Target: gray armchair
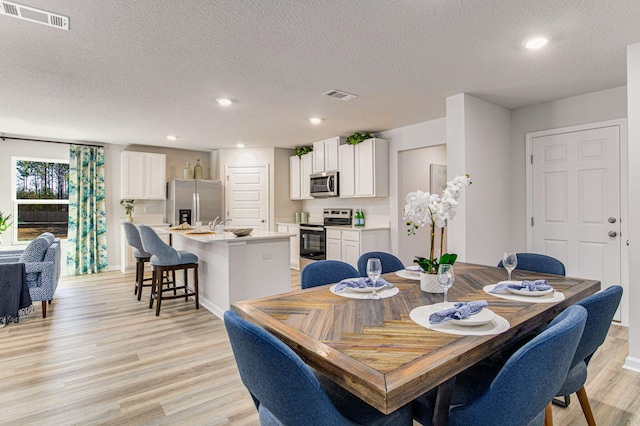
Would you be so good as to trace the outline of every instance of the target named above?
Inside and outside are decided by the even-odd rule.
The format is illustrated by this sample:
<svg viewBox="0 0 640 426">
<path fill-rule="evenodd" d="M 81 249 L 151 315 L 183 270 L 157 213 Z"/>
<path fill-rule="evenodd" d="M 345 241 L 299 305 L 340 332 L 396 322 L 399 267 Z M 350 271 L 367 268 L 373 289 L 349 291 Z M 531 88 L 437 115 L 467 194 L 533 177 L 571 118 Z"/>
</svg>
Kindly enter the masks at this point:
<svg viewBox="0 0 640 426">
<path fill-rule="evenodd" d="M 44 233 L 35 239 L 19 254 L 6 254 L 0 257 L 0 263 L 24 263 L 25 265 L 27 283 L 29 291 L 32 301 L 42 301 L 42 316 L 46 319 L 46 306 L 48 301 L 50 304 L 56 290 L 60 274 L 61 260 L 61 253 L 60 240 L 56 238 L 50 233 Z"/>
</svg>

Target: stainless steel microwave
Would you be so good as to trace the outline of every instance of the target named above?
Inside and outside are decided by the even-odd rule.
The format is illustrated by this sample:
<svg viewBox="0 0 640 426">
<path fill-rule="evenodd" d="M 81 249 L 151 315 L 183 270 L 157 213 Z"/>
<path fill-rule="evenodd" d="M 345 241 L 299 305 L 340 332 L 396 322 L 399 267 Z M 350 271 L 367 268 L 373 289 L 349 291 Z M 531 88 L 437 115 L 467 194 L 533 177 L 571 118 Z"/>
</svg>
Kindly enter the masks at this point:
<svg viewBox="0 0 640 426">
<path fill-rule="evenodd" d="M 339 197 L 338 172 L 336 171 L 331 172 L 327 172 L 312 174 L 310 176 L 310 195 L 315 198 Z"/>
</svg>

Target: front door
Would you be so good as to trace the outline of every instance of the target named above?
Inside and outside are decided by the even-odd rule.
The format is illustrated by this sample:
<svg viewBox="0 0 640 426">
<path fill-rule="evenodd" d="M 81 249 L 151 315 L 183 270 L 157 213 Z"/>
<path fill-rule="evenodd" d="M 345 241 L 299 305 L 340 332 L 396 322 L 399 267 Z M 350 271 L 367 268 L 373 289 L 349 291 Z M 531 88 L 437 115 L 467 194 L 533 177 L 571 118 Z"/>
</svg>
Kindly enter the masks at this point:
<svg viewBox="0 0 640 426">
<path fill-rule="evenodd" d="M 226 219 L 230 219 L 229 225 L 236 227 L 250 227 L 263 231 L 268 231 L 269 215 L 269 207 L 268 166 L 232 166 L 226 165 L 225 170 L 226 179 L 225 200 Z"/>
<path fill-rule="evenodd" d="M 600 280 L 603 288 L 621 283 L 621 255 L 620 222 L 621 218 L 620 185 L 620 125 L 612 125 L 603 127 L 546 134 L 537 133 L 530 137 L 531 169 L 531 237 L 529 243 L 530 251 L 549 255 L 563 261 L 569 276 Z"/>
</svg>

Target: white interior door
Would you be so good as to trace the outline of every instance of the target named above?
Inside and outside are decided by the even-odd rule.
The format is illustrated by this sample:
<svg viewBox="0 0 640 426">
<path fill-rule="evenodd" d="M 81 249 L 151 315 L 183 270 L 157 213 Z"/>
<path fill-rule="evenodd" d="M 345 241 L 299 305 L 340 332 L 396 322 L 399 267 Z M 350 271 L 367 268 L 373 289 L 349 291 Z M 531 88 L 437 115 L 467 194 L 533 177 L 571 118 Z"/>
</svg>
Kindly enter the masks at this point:
<svg viewBox="0 0 640 426">
<path fill-rule="evenodd" d="M 600 280 L 603 288 L 621 283 L 621 263 L 620 218 L 621 214 L 620 187 L 620 126 L 604 127 L 531 137 L 530 151 L 533 155 L 531 169 L 531 200 L 532 224 L 530 244 L 530 251 L 546 254 L 559 259 L 565 264 L 567 275 Z"/>
<path fill-rule="evenodd" d="M 229 224 L 234 227 L 250 227 L 264 231 L 268 231 L 269 215 L 269 205 L 268 166 L 227 166 L 225 168 L 225 201 L 226 219 L 231 219 Z"/>
</svg>

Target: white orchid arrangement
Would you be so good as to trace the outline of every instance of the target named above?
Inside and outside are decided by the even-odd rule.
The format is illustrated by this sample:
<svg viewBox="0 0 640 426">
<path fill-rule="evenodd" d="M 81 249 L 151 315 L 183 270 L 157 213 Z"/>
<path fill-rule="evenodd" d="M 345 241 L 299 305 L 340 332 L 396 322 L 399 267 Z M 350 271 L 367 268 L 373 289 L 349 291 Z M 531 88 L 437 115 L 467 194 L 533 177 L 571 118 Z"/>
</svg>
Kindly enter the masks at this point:
<svg viewBox="0 0 640 426">
<path fill-rule="evenodd" d="M 448 182 L 446 187 L 442 194 L 433 194 L 419 190 L 407 194 L 403 218 L 407 220 L 408 235 L 415 235 L 416 230 L 427 225 L 431 228 L 430 244 L 430 258 L 417 257 L 414 262 L 419 264 L 425 272 L 435 273 L 439 264 L 444 263 L 453 264 L 458 256 L 454 254 L 444 254 L 438 259 L 434 259 L 434 250 L 435 228 L 441 228 L 441 252 L 443 243 L 444 231 L 448 221 L 454 218 L 457 212 L 458 200 L 463 188 L 471 184 L 470 177 L 468 173 L 463 176 L 457 176 L 452 180 Z"/>
</svg>

